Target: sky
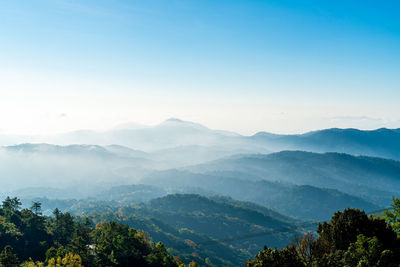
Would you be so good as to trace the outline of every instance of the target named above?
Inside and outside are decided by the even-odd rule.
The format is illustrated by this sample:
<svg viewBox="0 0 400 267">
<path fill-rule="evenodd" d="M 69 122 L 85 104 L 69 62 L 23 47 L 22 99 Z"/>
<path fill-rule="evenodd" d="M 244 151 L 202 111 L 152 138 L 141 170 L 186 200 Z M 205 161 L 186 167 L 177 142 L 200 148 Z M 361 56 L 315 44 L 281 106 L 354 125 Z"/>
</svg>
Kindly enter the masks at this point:
<svg viewBox="0 0 400 267">
<path fill-rule="evenodd" d="M 298 133 L 330 127 L 371 129 L 383 127 L 400 128 L 400 36 L 399 1 L 340 0 L 329 1 L 303 0 L 260 1 L 246 0 L 176 0 L 120 1 L 102 0 L 0 0 L 0 134 L 49 134 L 82 129 L 108 129 L 122 123 L 132 122 L 153 125 L 171 117 L 198 122 L 211 128 L 229 130 L 244 134 L 266 131 L 278 133 Z"/>
</svg>

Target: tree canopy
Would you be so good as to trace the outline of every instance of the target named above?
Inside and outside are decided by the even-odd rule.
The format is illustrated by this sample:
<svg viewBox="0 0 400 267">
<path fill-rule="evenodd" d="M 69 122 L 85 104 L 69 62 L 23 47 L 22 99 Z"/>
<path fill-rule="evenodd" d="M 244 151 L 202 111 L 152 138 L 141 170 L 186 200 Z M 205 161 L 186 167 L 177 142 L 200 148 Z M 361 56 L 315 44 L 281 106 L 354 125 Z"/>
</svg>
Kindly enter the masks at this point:
<svg viewBox="0 0 400 267">
<path fill-rule="evenodd" d="M 317 230 L 318 236 L 313 233 L 308 233 L 301 237 L 295 239 L 293 243 L 282 249 L 273 249 L 266 247 L 256 255 L 254 259 L 247 260 L 246 267 L 276 266 L 289 267 L 293 266 L 330 267 L 330 266 L 357 267 L 365 266 L 372 267 L 399 266 L 400 262 L 400 255 L 398 251 L 400 247 L 400 240 L 398 236 L 398 231 L 400 200 L 394 197 L 392 206 L 394 209 L 385 211 L 379 216 L 373 215 L 369 216 L 363 211 L 356 209 L 347 209 L 335 213 L 329 222 L 320 223 Z"/>
<path fill-rule="evenodd" d="M 153 243 L 150 237 L 145 233 L 123 224 L 111 221 L 111 222 L 98 223 L 95 227 L 88 218 L 77 218 L 68 213 L 62 213 L 59 209 L 54 210 L 53 217 L 46 217 L 41 214 L 41 202 L 34 202 L 30 209 L 21 209 L 21 203 L 18 198 L 12 198 L 6 197 L 0 210 L 0 250 L 0 266 L 8 267 L 20 265 L 25 267 L 44 266 L 50 267 L 61 266 L 75 267 L 82 266 L 150 266 L 184 266 L 179 259 L 170 255 L 165 247 L 161 242 Z"/>
</svg>

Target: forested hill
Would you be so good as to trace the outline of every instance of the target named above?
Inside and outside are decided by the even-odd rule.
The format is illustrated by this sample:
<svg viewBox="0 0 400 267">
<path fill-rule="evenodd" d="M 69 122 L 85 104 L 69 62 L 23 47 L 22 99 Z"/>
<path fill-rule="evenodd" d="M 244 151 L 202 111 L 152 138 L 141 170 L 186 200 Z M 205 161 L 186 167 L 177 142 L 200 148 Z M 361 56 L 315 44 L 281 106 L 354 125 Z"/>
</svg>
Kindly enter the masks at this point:
<svg viewBox="0 0 400 267">
<path fill-rule="evenodd" d="M 294 233 L 302 234 L 303 228 L 297 227 L 301 222 L 288 217 L 266 208 L 253 203 L 243 202 L 217 196 L 209 198 L 191 194 L 175 194 L 160 198 L 139 205 L 129 204 L 127 202 L 86 200 L 82 201 L 54 201 L 45 199 L 37 200 L 43 203 L 43 208 L 47 210 L 60 206 L 74 214 L 85 214 L 95 223 L 106 221 L 114 221 L 125 224 L 137 229 L 141 229 L 149 233 L 156 242 L 161 241 L 171 249 L 171 253 L 180 257 L 186 264 L 194 260 L 200 264 L 212 263 L 218 266 L 235 266 L 242 265 L 249 257 L 255 253 L 265 244 L 275 247 L 282 247 L 292 240 Z M 297 229 L 291 232 L 273 235 L 257 236 L 260 232 L 274 231 L 283 227 Z M 256 236 L 242 240 L 226 242 L 214 242 L 218 240 L 234 239 L 240 236 L 254 234 Z"/>
<path fill-rule="evenodd" d="M 241 235 L 244 233 L 250 234 L 284 227 L 290 227 L 295 225 L 296 221 L 287 217 L 273 217 L 269 214 L 252 209 L 248 207 L 244 207 L 238 202 L 234 204 L 222 198 L 214 200 L 197 195 L 189 195 L 175 194 L 150 201 L 146 206 L 165 221 L 174 226 L 180 228 L 190 226 L 195 232 L 205 234 L 217 239 L 223 239 L 230 238 Z M 273 243 L 277 246 L 281 246 L 290 236 L 281 235 L 283 236 L 276 236 L 272 239 L 264 237 L 263 242 L 272 244 Z M 235 245 L 248 250 L 244 241 Z M 253 244 L 256 241 L 252 240 Z"/>
</svg>

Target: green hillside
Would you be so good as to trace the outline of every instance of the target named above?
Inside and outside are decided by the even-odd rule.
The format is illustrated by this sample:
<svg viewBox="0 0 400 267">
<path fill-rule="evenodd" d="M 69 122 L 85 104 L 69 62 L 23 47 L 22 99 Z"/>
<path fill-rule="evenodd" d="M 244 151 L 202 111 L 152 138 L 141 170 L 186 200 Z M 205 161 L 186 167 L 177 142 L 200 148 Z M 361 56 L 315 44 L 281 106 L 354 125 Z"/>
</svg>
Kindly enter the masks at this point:
<svg viewBox="0 0 400 267">
<path fill-rule="evenodd" d="M 236 266 L 242 264 L 262 246 L 266 244 L 276 247 L 283 247 L 293 239 L 294 234 L 299 234 L 304 230 L 296 228 L 300 222 L 271 210 L 253 203 L 243 202 L 219 196 L 208 198 L 191 194 L 174 194 L 152 200 L 142 204 L 133 204 L 127 205 L 126 202 L 93 200 L 77 201 L 65 201 L 63 205 L 59 200 L 40 199 L 44 209 L 51 210 L 56 205 L 60 205 L 69 211 L 80 216 L 87 216 L 95 223 L 106 221 L 115 221 L 148 232 L 156 242 L 161 241 L 171 249 L 170 253 L 178 256 L 187 263 L 193 260 L 201 264 L 208 262 L 221 266 Z M 296 230 L 272 235 L 263 233 L 273 232 L 283 228 L 292 228 Z M 252 238 L 236 239 L 241 236 L 252 236 Z M 220 239 L 223 242 L 215 242 Z M 121 199 L 125 199 L 124 194 Z"/>
</svg>

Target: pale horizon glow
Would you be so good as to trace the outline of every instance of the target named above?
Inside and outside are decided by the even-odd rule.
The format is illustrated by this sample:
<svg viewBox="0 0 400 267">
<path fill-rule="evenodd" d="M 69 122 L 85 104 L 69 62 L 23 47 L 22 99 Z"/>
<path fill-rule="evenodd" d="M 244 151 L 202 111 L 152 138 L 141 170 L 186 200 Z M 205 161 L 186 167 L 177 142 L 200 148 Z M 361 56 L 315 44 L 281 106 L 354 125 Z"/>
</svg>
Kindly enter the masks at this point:
<svg viewBox="0 0 400 267">
<path fill-rule="evenodd" d="M 273 1 L 266 3 L 255 1 L 173 1 L 168 3 L 161 1 L 121 1 L 111 4 L 107 1 L 86 1 L 68 0 L 56 1 L 40 0 L 34 2 L 19 0 L 3 3 L 0 12 L 0 33 L 2 37 L 0 44 L 0 134 L 47 135 L 85 129 L 103 131 L 124 123 L 133 122 L 146 125 L 155 125 L 171 117 L 199 123 L 213 129 L 233 131 L 245 135 L 251 135 L 260 131 L 289 134 L 329 128 L 356 128 L 369 130 L 380 128 L 400 128 L 399 100 L 400 96 L 400 24 L 397 18 L 398 3 L 390 1 L 383 3 L 366 2 L 362 4 L 334 1 L 318 2 L 305 6 L 299 1 Z"/>
</svg>

